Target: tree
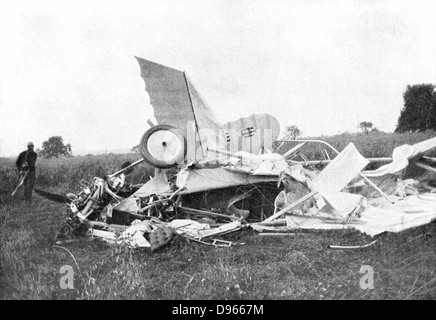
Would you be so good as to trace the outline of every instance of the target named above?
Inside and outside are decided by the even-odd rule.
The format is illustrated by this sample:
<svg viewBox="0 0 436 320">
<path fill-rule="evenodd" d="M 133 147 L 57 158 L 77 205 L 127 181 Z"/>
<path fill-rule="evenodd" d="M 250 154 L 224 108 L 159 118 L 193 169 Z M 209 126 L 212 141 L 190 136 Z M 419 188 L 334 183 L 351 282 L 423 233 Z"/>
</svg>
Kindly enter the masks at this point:
<svg viewBox="0 0 436 320">
<path fill-rule="evenodd" d="M 130 151 L 135 153 L 139 153 L 140 152 L 139 147 L 139 145 L 134 145 L 136 146 L 132 147 Z"/>
<path fill-rule="evenodd" d="M 369 134 L 369 130 L 371 130 L 371 132 L 375 128 L 372 122 L 368 122 L 364 121 L 359 124 L 360 129 L 362 129 L 364 133 Z"/>
<path fill-rule="evenodd" d="M 47 158 L 63 156 L 71 156 L 72 154 L 71 146 L 70 144 L 64 145 L 63 138 L 60 136 L 53 136 L 48 139 L 48 140 L 43 142 L 41 152 L 40 150 L 40 155 L 43 157 Z"/>
<path fill-rule="evenodd" d="M 292 140 L 296 140 L 302 133 L 299 128 L 295 125 L 290 125 L 292 126 L 286 126 L 284 133 L 285 135 L 285 140 L 291 138 Z"/>
<path fill-rule="evenodd" d="M 430 129 L 436 130 L 436 96 L 435 85 L 431 84 L 423 84 L 419 85 L 407 86 L 407 88 L 403 95 L 404 101 L 404 106 L 400 114 L 395 132 L 401 133 L 408 131 L 424 131 Z"/>
</svg>

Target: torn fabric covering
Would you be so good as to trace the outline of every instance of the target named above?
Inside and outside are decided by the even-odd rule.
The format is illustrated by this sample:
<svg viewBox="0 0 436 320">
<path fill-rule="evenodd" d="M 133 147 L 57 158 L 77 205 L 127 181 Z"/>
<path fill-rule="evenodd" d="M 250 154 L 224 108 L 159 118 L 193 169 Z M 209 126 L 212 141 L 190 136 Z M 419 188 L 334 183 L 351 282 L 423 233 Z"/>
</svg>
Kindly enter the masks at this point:
<svg viewBox="0 0 436 320">
<path fill-rule="evenodd" d="M 171 192 L 171 189 L 168 181 L 166 176 L 164 172 L 161 172 L 147 182 L 133 194 L 133 197 L 141 198 L 142 197 L 147 197 L 153 194 L 167 194 Z"/>
<path fill-rule="evenodd" d="M 136 231 L 135 232 L 129 233 L 124 233 L 120 235 L 121 236 L 117 238 L 117 243 L 120 244 L 122 243 L 127 245 L 133 248 L 137 248 L 142 247 L 142 248 L 147 247 L 147 248 L 152 246 L 151 245 L 145 238 L 142 231 Z"/>
<path fill-rule="evenodd" d="M 168 224 L 168 226 L 175 230 L 176 233 L 182 235 L 187 235 L 193 238 L 197 239 L 201 238 L 200 230 L 209 230 L 210 226 L 207 224 L 203 224 L 193 220 L 185 219 L 175 219 Z"/>
<path fill-rule="evenodd" d="M 320 229 L 325 230 L 336 229 L 353 228 L 372 236 L 385 232 L 398 232 L 430 223 L 436 219 L 436 194 L 425 193 L 427 194 L 415 195 L 409 196 L 401 200 L 396 201 L 396 203 L 390 206 L 385 203 L 381 203 L 380 206 L 370 206 L 362 213 L 360 218 L 341 223 L 339 220 L 326 220 L 325 217 L 317 214 L 304 216 L 290 215 L 286 217 L 288 225 L 288 229 Z"/>
<path fill-rule="evenodd" d="M 292 165 L 289 165 L 287 169 L 281 173 L 282 176 L 287 174 L 288 175 L 297 181 L 298 181 L 306 185 L 308 184 L 308 178 L 305 173 L 306 171 L 301 164 L 296 164 Z"/>
<path fill-rule="evenodd" d="M 130 227 L 129 227 L 123 232 L 121 234 L 117 239 L 117 243 L 124 243 L 132 247 L 151 247 L 151 244 L 144 238 L 144 233 L 150 233 L 155 230 L 164 224 L 158 219 L 152 219 L 150 220 L 139 221 L 141 220 L 135 220 Z"/>
<path fill-rule="evenodd" d="M 338 192 L 345 188 L 350 181 L 357 176 L 360 172 L 369 162 L 367 159 L 362 156 L 352 142 L 347 147 L 328 164 L 313 181 L 312 186 L 315 191 L 322 193 L 322 191 L 330 192 Z"/>
<path fill-rule="evenodd" d="M 395 175 L 400 173 L 404 169 L 408 166 L 410 160 L 421 157 L 426 153 L 432 150 L 436 149 L 436 137 L 418 143 L 411 146 L 409 145 L 402 145 L 394 149 L 392 156 L 393 160 L 392 162 L 381 167 L 376 170 L 370 171 L 365 171 L 365 175 L 368 177 L 379 177 L 390 174 Z"/>
<path fill-rule="evenodd" d="M 266 154 L 255 155 L 242 151 L 241 151 L 234 154 L 241 156 L 242 160 L 240 164 L 236 164 L 228 166 L 227 169 L 232 171 L 241 172 L 253 175 L 261 175 L 265 176 L 270 175 L 274 175 L 278 176 L 282 172 L 288 170 L 288 165 L 286 161 L 282 155 L 274 153 Z"/>
<path fill-rule="evenodd" d="M 185 178 L 184 190 L 183 190 L 178 194 L 186 194 L 215 189 L 231 187 L 241 185 L 246 185 L 263 182 L 274 182 L 278 180 L 278 177 L 274 176 L 257 176 L 244 173 L 235 172 L 221 168 L 216 168 L 212 169 L 207 169 L 187 170 L 188 177 Z"/>
<path fill-rule="evenodd" d="M 140 200 L 140 199 L 133 196 L 132 196 L 125 199 L 118 204 L 113 207 L 113 209 L 121 211 L 131 212 L 136 213 L 140 208 L 139 204 Z"/>
<path fill-rule="evenodd" d="M 312 189 L 318 192 L 323 198 L 329 206 L 325 210 L 344 218 L 355 211 L 355 209 L 362 206 L 363 198 L 362 196 L 341 192 L 361 171 L 369 162 L 368 160 L 361 155 L 351 142 L 335 159 L 326 166 L 314 180 L 312 183 Z"/>
<path fill-rule="evenodd" d="M 210 147 L 216 148 L 224 145 L 224 136 L 222 136 L 221 126 L 212 110 L 201 95 L 187 75 L 185 73 L 185 76 L 192 105 L 192 110 L 196 123 L 201 146 L 202 150 L 202 154 L 201 158 L 204 158 L 207 154 L 207 148 Z"/>
<path fill-rule="evenodd" d="M 406 168 L 409 164 L 409 160 L 412 156 L 414 152 L 413 146 L 408 145 L 403 145 L 394 149 L 392 156 L 393 161 L 391 163 L 384 165 L 377 169 L 372 171 L 365 171 L 365 175 L 368 177 L 381 177 L 389 174 L 392 175 L 400 174 L 402 170 Z"/>
<path fill-rule="evenodd" d="M 195 88 L 191 81 L 187 78 L 184 72 L 137 57 L 136 58 L 141 68 L 141 76 L 144 80 L 146 86 L 146 90 L 150 98 L 150 103 L 154 110 L 154 115 L 159 124 L 165 124 L 173 126 L 182 131 L 183 135 L 188 139 L 193 139 L 195 134 L 195 145 L 188 143 L 187 160 L 198 160 L 202 158 L 206 155 L 206 150 L 210 143 L 217 143 L 224 140 L 219 138 L 219 130 L 221 127 L 214 114 Z"/>
<path fill-rule="evenodd" d="M 407 196 L 408 195 L 418 195 L 419 193 L 418 186 L 419 188 L 419 181 L 417 180 L 411 179 L 407 179 L 405 180 L 401 180 L 397 182 L 397 185 L 394 191 L 394 194 L 399 196 L 403 198 Z"/>
<path fill-rule="evenodd" d="M 209 237 L 234 231 L 240 229 L 242 225 L 241 220 L 239 220 L 227 223 L 217 228 L 212 228 L 207 224 L 200 223 L 196 221 L 192 220 L 184 219 L 175 219 L 167 225 L 176 231 L 175 232 L 181 235 L 186 235 L 192 238 L 200 240 Z"/>
<path fill-rule="evenodd" d="M 359 209 L 364 207 L 365 198 L 359 195 L 342 192 L 327 192 L 323 191 L 322 196 L 325 201 L 327 205 L 320 209 L 324 212 L 328 212 L 334 215 L 338 215 L 339 217 L 343 219 L 359 210 Z"/>
</svg>

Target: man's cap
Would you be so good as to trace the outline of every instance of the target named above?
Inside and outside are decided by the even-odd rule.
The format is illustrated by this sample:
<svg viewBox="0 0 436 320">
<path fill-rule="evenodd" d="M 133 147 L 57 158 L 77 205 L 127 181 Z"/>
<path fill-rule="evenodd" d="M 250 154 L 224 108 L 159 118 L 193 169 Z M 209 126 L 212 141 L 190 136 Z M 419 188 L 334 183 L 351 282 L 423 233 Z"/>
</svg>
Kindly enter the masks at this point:
<svg viewBox="0 0 436 320">
<path fill-rule="evenodd" d="M 33 142 L 29 142 L 28 141 L 27 146 L 34 146 Z"/>
</svg>

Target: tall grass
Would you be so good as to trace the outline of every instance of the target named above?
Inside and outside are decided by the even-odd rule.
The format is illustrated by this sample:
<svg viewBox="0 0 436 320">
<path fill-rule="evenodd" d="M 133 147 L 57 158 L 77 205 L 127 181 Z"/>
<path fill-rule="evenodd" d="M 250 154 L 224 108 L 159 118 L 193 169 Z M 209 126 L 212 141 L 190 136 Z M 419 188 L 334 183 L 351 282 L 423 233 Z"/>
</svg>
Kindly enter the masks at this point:
<svg viewBox="0 0 436 320">
<path fill-rule="evenodd" d="M 38 163 L 38 168 L 36 184 L 43 186 L 56 186 L 62 184 L 67 184 L 70 186 L 75 186 L 82 180 L 90 180 L 96 176 L 103 177 L 119 170 L 122 163 L 129 161 L 132 163 L 140 158 L 140 154 L 107 154 L 105 155 L 99 155 L 79 156 L 67 158 L 63 158 L 41 159 Z M 130 181 L 146 181 L 152 172 L 151 168 L 144 163 L 136 167 L 132 174 L 127 177 Z"/>
<path fill-rule="evenodd" d="M 96 176 L 103 177 L 119 170 L 121 165 L 127 161 L 134 162 L 141 158 L 140 154 L 130 153 L 128 154 L 115 154 L 95 155 L 52 158 L 48 159 L 44 158 L 38 158 L 35 187 L 45 189 L 60 189 L 63 191 L 79 191 L 77 189 L 81 180 L 91 181 Z M 4 158 L 0 158 L 0 195 L 3 202 L 8 202 L 10 199 L 10 195 L 18 182 L 18 172 L 15 166 L 14 159 Z M 145 183 L 153 173 L 153 168 L 143 162 L 135 167 L 133 172 L 127 176 L 127 182 L 133 184 Z"/>
</svg>

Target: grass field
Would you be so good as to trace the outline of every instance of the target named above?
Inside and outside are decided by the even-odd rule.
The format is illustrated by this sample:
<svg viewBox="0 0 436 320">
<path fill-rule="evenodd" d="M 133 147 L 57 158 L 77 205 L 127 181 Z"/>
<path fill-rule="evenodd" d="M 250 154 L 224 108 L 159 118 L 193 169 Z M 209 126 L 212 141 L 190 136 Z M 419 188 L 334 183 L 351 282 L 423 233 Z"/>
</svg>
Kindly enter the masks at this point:
<svg viewBox="0 0 436 320">
<path fill-rule="evenodd" d="M 152 253 L 148 250 L 111 246 L 98 240 L 81 240 L 56 246 L 54 238 L 65 218 L 65 206 L 34 195 L 33 207 L 28 207 L 20 200 L 12 199 L 8 196 L 16 183 L 12 160 L 0 159 L 1 189 L 0 218 L 0 299 L 244 299 L 435 299 L 436 293 L 436 223 L 394 234 L 385 234 L 372 247 L 351 251 L 327 249 L 328 244 L 351 245 L 368 243 L 371 238 L 356 231 L 349 230 L 299 233 L 295 236 L 261 236 L 249 228 L 224 236 L 223 239 L 234 241 L 239 244 L 228 248 L 216 248 L 175 237 L 170 245 Z M 39 161 L 37 187 L 56 192 L 76 191 L 76 184 L 81 178 L 88 179 L 101 172 L 114 172 L 125 159 L 133 161 L 139 159 L 137 154 L 104 156 L 74 157 L 70 159 L 44 160 Z M 393 135 L 388 142 L 370 135 L 359 135 L 362 144 L 369 139 L 378 153 L 374 157 L 389 156 L 388 147 L 392 148 L 392 141 L 406 141 L 406 136 Z M 60 282 L 63 275 L 59 270 L 67 264 L 74 269 L 74 289 L 61 289 Z M 362 266 L 371 266 L 374 272 L 373 289 L 363 289 L 358 285 L 365 273 L 360 273 Z M 143 165 L 131 178 L 134 184 L 146 179 L 153 170 Z M 415 134 L 415 138 L 405 143 L 413 143 L 432 137 L 435 133 L 429 133 L 427 137 Z M 338 143 L 341 139 L 337 138 L 333 142 Z"/>
</svg>

